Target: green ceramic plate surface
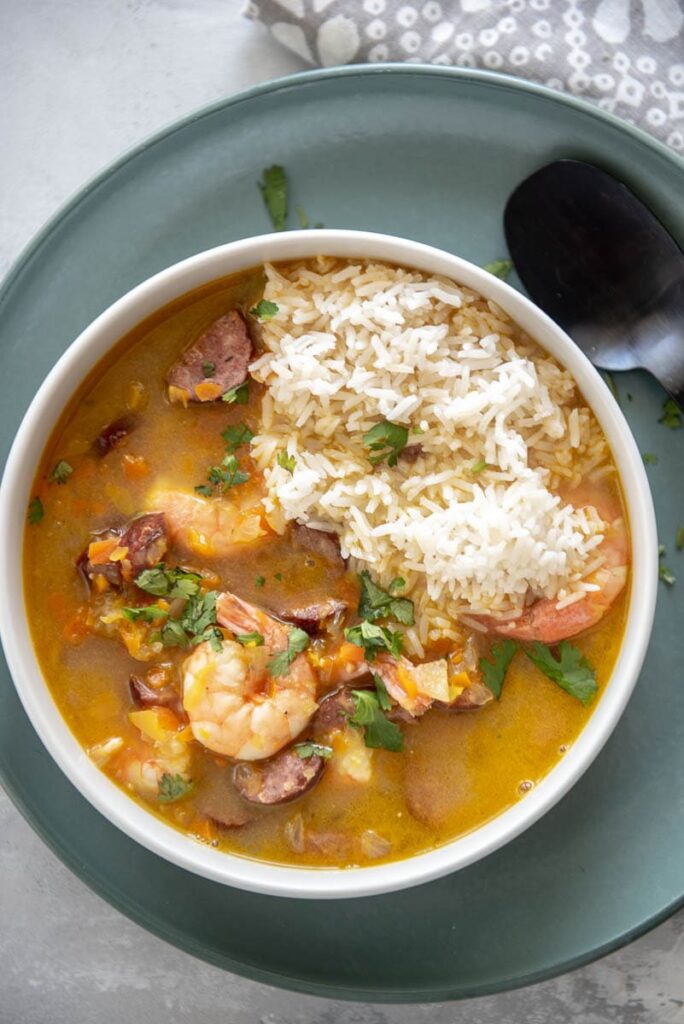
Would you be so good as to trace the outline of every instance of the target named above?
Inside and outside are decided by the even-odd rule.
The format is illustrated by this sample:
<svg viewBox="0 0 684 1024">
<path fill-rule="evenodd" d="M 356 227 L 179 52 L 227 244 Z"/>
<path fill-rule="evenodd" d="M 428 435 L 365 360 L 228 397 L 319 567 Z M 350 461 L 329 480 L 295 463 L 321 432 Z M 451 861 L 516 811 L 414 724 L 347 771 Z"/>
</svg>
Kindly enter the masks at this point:
<svg viewBox="0 0 684 1024">
<path fill-rule="evenodd" d="M 657 453 L 659 462 L 649 466 L 662 541 L 679 585 L 661 589 L 652 644 L 637 689 L 617 730 L 589 772 L 555 809 L 517 840 L 478 864 L 445 879 L 400 894 L 331 903 L 276 899 L 236 891 L 185 873 L 138 846 L 114 828 L 77 793 L 48 756 L 23 713 L 4 663 L 0 675 L 0 773 L 11 796 L 45 841 L 86 883 L 133 919 L 176 945 L 228 970 L 284 987 L 336 997 L 405 1001 L 457 999 L 529 983 L 579 965 L 627 941 L 672 913 L 684 894 L 684 748 L 681 732 L 684 715 L 684 553 L 674 551 L 675 529 L 684 519 L 684 435 L 658 423 L 663 394 L 646 375 L 632 373 L 618 379 L 621 401 L 642 451 Z M 412 65 L 310 72 L 254 89 L 173 126 L 120 161 L 77 196 L 22 257 L 0 296 L 0 375 L 5 384 L 0 414 L 4 453 L 35 390 L 56 359 L 88 322 L 128 289 L 163 267 L 200 250 L 270 229 L 256 183 L 264 166 L 283 163 L 292 181 L 292 206 L 302 204 L 312 223 L 395 233 L 437 245 L 480 264 L 506 255 L 500 218 L 507 195 L 524 176 L 553 158 L 571 156 L 599 162 L 639 192 L 678 238 L 684 242 L 684 167 L 675 156 L 637 131 L 572 99 L 500 76 Z"/>
</svg>

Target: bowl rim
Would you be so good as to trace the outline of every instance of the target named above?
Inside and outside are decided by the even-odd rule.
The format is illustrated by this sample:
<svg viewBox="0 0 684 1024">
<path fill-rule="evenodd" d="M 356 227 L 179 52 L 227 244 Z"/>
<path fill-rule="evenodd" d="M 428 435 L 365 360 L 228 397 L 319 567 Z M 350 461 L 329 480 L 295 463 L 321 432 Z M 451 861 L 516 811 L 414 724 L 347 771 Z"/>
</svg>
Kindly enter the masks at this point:
<svg viewBox="0 0 684 1024">
<path fill-rule="evenodd" d="M 0 548 L 7 571 L 0 577 L 0 636 L 17 693 L 42 742 L 65 775 L 99 812 L 134 840 L 173 863 L 209 879 L 263 894 L 317 899 L 369 896 L 419 885 L 474 863 L 516 837 L 555 805 L 588 768 L 616 726 L 633 689 L 646 652 L 655 613 L 658 556 L 655 515 L 646 473 L 635 441 L 619 407 L 604 380 L 563 330 L 522 294 L 482 268 L 444 250 L 397 236 L 345 229 L 318 229 L 265 234 L 235 241 L 192 255 L 143 281 L 103 311 L 67 348 L 40 386 L 21 423 L 10 452 L 0 488 Z M 22 565 L 25 515 L 36 465 L 63 410 L 78 386 L 119 339 L 153 312 L 200 285 L 263 262 L 314 256 L 319 254 L 376 259 L 443 274 L 493 300 L 571 372 L 605 432 L 618 467 L 630 521 L 632 544 L 632 581 L 625 634 L 613 672 L 589 720 L 568 752 L 526 797 L 466 835 L 413 857 L 378 865 L 346 869 L 297 867 L 273 864 L 215 850 L 177 831 L 135 802 L 95 766 L 76 739 L 51 696 L 33 649 L 25 611 Z"/>
</svg>

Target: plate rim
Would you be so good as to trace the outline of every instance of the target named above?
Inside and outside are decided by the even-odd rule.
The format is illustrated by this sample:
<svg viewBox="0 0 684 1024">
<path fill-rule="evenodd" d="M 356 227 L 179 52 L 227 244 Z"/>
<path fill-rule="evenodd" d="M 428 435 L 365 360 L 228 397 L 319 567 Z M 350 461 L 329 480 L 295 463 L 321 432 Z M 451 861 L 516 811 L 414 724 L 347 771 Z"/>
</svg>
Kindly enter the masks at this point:
<svg viewBox="0 0 684 1024">
<path fill-rule="evenodd" d="M 12 288 L 53 233 L 78 211 L 79 206 L 129 162 L 190 126 L 218 112 L 264 96 L 307 85 L 312 82 L 348 78 L 403 76 L 471 82 L 511 92 L 533 95 L 591 117 L 636 140 L 684 175 L 684 158 L 640 128 L 608 112 L 582 98 L 506 74 L 477 69 L 395 62 L 313 69 L 271 79 L 194 110 L 179 119 L 174 119 L 120 154 L 74 190 L 20 250 L 0 282 L 0 307 Z M 56 857 L 95 893 L 137 925 L 198 959 L 253 981 L 309 995 L 354 1002 L 409 1004 L 458 1001 L 530 986 L 573 971 L 623 947 L 660 925 L 684 905 L 684 894 L 630 930 L 562 962 L 521 975 L 501 977 L 496 983 L 465 985 L 454 995 L 454 988 L 407 989 L 332 985 L 277 972 L 247 961 L 237 961 L 228 955 L 215 956 L 208 948 L 199 949 L 176 925 L 158 926 L 157 921 L 113 891 L 105 878 L 98 877 L 48 830 L 25 801 L 11 771 L 0 769 L 0 782 L 15 807 Z M 83 798 L 67 779 L 78 798 Z"/>
</svg>

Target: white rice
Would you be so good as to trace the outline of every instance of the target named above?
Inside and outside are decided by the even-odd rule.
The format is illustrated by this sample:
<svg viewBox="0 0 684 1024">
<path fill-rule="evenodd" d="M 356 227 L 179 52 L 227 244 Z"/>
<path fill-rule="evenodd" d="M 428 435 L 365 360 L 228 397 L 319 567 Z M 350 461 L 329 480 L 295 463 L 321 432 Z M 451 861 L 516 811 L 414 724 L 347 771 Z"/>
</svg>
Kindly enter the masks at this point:
<svg viewBox="0 0 684 1024">
<path fill-rule="evenodd" d="M 375 263 L 347 264 L 323 257 L 307 264 L 266 269 L 265 298 L 278 305 L 278 314 L 263 326 L 264 354 L 251 365 L 251 374 L 268 386 L 262 409 L 263 427 L 252 443 L 252 453 L 265 476 L 265 507 L 277 529 L 291 519 L 339 534 L 343 554 L 369 570 L 385 587 L 396 575 L 405 578 L 418 615 L 412 645 L 415 650 L 437 636 L 458 637 L 456 619 L 477 613 L 517 614 L 531 595 L 557 598 L 566 607 L 585 593 L 586 566 L 595 567 L 604 524 L 593 507 L 575 508 L 559 498 L 558 485 L 572 486 L 589 473 L 605 474 L 610 468 L 609 449 L 591 412 L 582 405 L 573 378 L 520 331 L 494 303 L 446 279 Z M 362 435 L 384 419 L 409 427 L 409 444 L 421 444 L 417 461 L 371 467 Z M 292 474 L 277 464 L 277 453 L 285 450 L 296 459 Z M 483 460 L 488 467 L 477 474 L 471 469 Z"/>
</svg>

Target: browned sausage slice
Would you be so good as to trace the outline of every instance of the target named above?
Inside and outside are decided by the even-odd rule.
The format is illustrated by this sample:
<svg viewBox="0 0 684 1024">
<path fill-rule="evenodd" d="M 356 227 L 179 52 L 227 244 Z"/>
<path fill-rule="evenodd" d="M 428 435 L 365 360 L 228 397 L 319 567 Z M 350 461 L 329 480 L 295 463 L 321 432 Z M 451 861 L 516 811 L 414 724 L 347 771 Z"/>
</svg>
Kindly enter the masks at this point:
<svg viewBox="0 0 684 1024">
<path fill-rule="evenodd" d="M 349 688 L 342 687 L 327 694 L 321 701 L 312 721 L 312 730 L 314 738 L 317 742 L 324 742 L 331 732 L 346 728 L 349 718 L 356 711 L 356 703 Z"/>
<path fill-rule="evenodd" d="M 321 601 L 285 609 L 279 617 L 299 627 L 311 635 L 317 635 L 325 623 L 334 618 L 343 615 L 347 608 L 346 602 L 333 598 L 329 598 Z"/>
<path fill-rule="evenodd" d="M 339 538 L 336 533 L 314 529 L 303 524 L 294 522 L 291 527 L 291 535 L 295 546 L 313 556 L 317 556 L 333 564 L 335 568 L 341 572 L 345 570 L 346 564 L 341 555 Z"/>
<path fill-rule="evenodd" d="M 129 549 L 127 558 L 133 570 L 137 572 L 155 565 L 163 558 L 168 548 L 168 537 L 165 517 L 163 513 L 149 513 L 138 517 L 130 522 L 121 538 L 121 546 Z"/>
<path fill-rule="evenodd" d="M 252 357 L 252 344 L 244 318 L 237 310 L 233 310 L 212 323 L 202 335 L 189 347 L 167 373 L 167 384 L 178 391 L 169 393 L 172 399 L 196 402 L 217 400 L 234 388 L 244 383 L 247 378 L 248 365 Z"/>
<path fill-rule="evenodd" d="M 291 750 L 287 750 L 264 762 L 241 762 L 235 766 L 233 778 L 237 790 L 244 799 L 252 803 L 263 805 L 274 805 L 284 803 L 301 796 L 313 787 L 320 778 L 325 766 L 324 759 L 316 754 L 303 758 Z"/>
<path fill-rule="evenodd" d="M 134 704 L 139 708 L 162 707 L 170 707 L 180 718 L 185 718 L 182 702 L 178 691 L 170 685 L 154 688 L 141 676 L 133 674 L 129 678 L 129 690 Z"/>
<path fill-rule="evenodd" d="M 151 513 L 139 516 L 123 528 L 113 528 L 96 534 L 99 539 L 117 538 L 119 547 L 127 549 L 127 555 L 121 560 L 95 564 L 90 561 L 87 547 L 81 554 L 76 562 L 77 569 L 89 585 L 96 576 L 104 576 L 113 587 L 120 588 L 125 581 L 131 581 L 140 571 L 158 564 L 164 556 L 168 548 L 168 535 L 164 513 Z"/>
<path fill-rule="evenodd" d="M 106 425 L 97 436 L 94 442 L 94 449 L 98 455 L 103 456 L 123 442 L 131 432 L 135 429 L 137 421 L 132 415 L 125 415 Z"/>
</svg>

